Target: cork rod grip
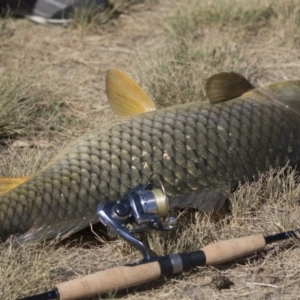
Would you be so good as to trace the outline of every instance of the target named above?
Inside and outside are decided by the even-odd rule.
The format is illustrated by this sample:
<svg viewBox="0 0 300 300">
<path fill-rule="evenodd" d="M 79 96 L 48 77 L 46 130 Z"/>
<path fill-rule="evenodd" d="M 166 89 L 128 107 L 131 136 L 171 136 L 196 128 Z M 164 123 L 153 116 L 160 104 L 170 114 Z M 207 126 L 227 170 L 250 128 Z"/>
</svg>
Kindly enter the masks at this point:
<svg viewBox="0 0 300 300">
<path fill-rule="evenodd" d="M 107 292 L 114 291 L 142 284 L 159 278 L 165 272 L 159 262 L 152 262 L 134 266 L 122 266 L 99 272 L 63 283 L 57 285 L 56 287 L 58 291 L 60 300 L 67 300 L 84 298 Z M 265 238 L 261 235 L 252 236 L 217 242 L 206 246 L 201 249 L 205 255 L 206 261 L 199 260 L 197 265 L 216 265 L 242 257 L 263 249 L 266 245 Z M 168 260 L 170 268 L 170 262 L 171 264 L 171 269 L 166 273 L 176 273 L 172 260 Z"/>
<path fill-rule="evenodd" d="M 256 251 L 262 250 L 266 245 L 265 238 L 261 235 L 255 235 L 251 236 L 245 237 L 229 240 L 217 242 L 206 246 L 201 249 L 205 253 L 206 259 L 206 265 L 215 265 L 230 261 L 253 253 Z"/>
<path fill-rule="evenodd" d="M 63 283 L 57 285 L 56 287 L 59 293 L 59 300 L 73 300 L 92 296 L 110 291 L 114 291 L 138 285 L 154 280 L 160 277 L 161 273 L 160 267 L 158 262 L 153 262 L 134 266 L 122 266 L 99 272 Z"/>
</svg>

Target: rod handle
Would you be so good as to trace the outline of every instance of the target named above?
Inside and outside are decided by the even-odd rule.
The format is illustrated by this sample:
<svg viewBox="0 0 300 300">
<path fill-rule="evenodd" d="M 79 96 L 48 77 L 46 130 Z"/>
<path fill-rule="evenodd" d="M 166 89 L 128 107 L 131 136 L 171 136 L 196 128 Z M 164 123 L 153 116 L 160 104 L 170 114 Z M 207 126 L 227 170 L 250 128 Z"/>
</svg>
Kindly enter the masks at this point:
<svg viewBox="0 0 300 300">
<path fill-rule="evenodd" d="M 256 251 L 262 250 L 266 246 L 266 242 L 264 236 L 260 235 L 251 236 L 222 241 L 210 244 L 202 248 L 201 250 L 204 251 L 206 258 L 206 265 L 215 265 L 230 261 L 253 253 Z"/>
<path fill-rule="evenodd" d="M 58 291 L 60 300 L 70 300 L 84 298 L 108 292 L 122 289 L 142 284 L 159 278 L 161 274 L 160 266 L 158 262 L 152 262 L 134 266 L 122 266 L 102 271 L 66 282 L 58 284 L 56 287 Z"/>
<path fill-rule="evenodd" d="M 157 279 L 161 276 L 161 267 L 158 261 L 134 266 L 122 266 L 102 271 L 80 278 L 59 284 L 56 287 L 60 296 L 59 300 L 73 300 L 88 297 L 107 292 L 114 291 L 138 285 Z M 266 245 L 265 238 L 261 235 L 255 235 L 253 236 L 245 237 L 217 242 L 206 246 L 201 249 L 204 252 L 206 260 L 205 265 L 216 265 L 242 257 L 263 249 Z"/>
</svg>

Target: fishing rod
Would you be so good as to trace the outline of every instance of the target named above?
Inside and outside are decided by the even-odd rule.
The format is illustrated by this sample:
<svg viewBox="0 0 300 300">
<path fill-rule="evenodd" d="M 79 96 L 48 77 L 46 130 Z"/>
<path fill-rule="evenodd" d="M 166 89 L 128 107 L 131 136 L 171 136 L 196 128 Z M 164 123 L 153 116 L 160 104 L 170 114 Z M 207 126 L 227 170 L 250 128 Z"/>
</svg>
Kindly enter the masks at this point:
<svg viewBox="0 0 300 300">
<path fill-rule="evenodd" d="M 99 204 L 97 212 L 100 221 L 107 226 L 108 232 L 110 236 L 114 236 L 119 235 L 139 250 L 143 256 L 142 260 L 132 265 L 121 266 L 99 272 L 59 284 L 52 290 L 45 293 L 20 299 L 18 300 L 71 300 L 84 298 L 131 287 L 155 280 L 165 275 L 174 274 L 199 266 L 212 265 L 217 265 L 246 256 L 263 249 L 269 244 L 294 237 L 299 237 L 300 229 L 289 231 L 267 236 L 259 235 L 255 235 L 217 242 L 207 245 L 200 250 L 188 253 L 182 253 L 172 254 L 161 257 L 152 257 L 146 246 L 133 235 L 136 233 L 151 229 L 165 231 L 170 231 L 175 229 L 175 218 L 172 217 L 163 222 L 161 218 L 166 218 L 169 208 L 169 203 L 162 185 L 160 189 L 152 189 L 152 185 L 148 184 L 147 185 L 138 187 L 129 191 L 127 195 L 122 199 Z M 128 225 L 132 226 L 131 230 Z"/>
</svg>

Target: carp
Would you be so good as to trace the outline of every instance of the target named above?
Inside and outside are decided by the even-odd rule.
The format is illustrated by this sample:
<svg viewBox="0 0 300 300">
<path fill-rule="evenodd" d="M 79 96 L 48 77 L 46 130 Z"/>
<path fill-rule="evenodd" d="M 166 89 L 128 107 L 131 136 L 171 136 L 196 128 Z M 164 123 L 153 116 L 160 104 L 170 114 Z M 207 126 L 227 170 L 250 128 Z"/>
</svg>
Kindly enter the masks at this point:
<svg viewBox="0 0 300 300">
<path fill-rule="evenodd" d="M 93 223 L 98 222 L 96 212 L 99 202 L 119 199 L 127 193 L 130 189 L 155 179 L 156 175 L 160 177 L 172 208 L 195 207 L 204 212 L 221 210 L 228 196 L 227 191 L 234 188 L 241 182 L 254 179 L 260 173 L 266 171 L 271 167 L 296 166 L 300 161 L 300 81 L 285 81 L 276 83 L 263 88 L 256 88 L 243 76 L 233 72 L 215 74 L 206 81 L 206 92 L 210 101 L 201 101 L 157 109 L 155 104 L 145 92 L 126 74 L 116 69 L 110 69 L 106 76 L 106 90 L 112 109 L 123 118 L 116 122 L 95 129 L 72 142 L 47 165 L 34 175 L 15 184 L 12 189 L 0 196 L 0 236 L 3 241 L 11 235 L 17 235 L 18 241 L 46 239 L 72 231 L 77 231 Z"/>
</svg>

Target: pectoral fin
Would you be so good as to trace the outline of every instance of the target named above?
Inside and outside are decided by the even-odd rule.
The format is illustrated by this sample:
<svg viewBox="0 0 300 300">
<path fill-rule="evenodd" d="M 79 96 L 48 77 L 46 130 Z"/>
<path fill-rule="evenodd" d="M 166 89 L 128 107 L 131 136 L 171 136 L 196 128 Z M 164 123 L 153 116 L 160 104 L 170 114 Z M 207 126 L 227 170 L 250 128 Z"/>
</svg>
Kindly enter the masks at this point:
<svg viewBox="0 0 300 300">
<path fill-rule="evenodd" d="M 109 103 L 113 111 L 118 115 L 122 117 L 128 117 L 139 114 L 147 112 L 156 110 L 156 106 L 155 104 L 138 84 L 125 73 L 117 69 L 108 69 L 106 76 L 106 91 Z"/>
<path fill-rule="evenodd" d="M 211 190 L 203 191 L 191 195 L 183 196 L 182 198 L 174 199 L 170 199 L 170 208 L 177 208 L 192 207 L 196 208 L 205 213 L 211 211 L 217 212 L 224 206 L 225 202 L 228 198 L 228 194 L 229 187 L 220 187 Z"/>
<path fill-rule="evenodd" d="M 206 93 L 211 103 L 217 103 L 236 98 L 249 91 L 255 88 L 246 78 L 239 74 L 234 72 L 222 72 L 209 77 L 206 83 L 205 90 L 206 88 Z"/>
<path fill-rule="evenodd" d="M 6 193 L 15 188 L 29 179 L 29 177 L 25 176 L 23 177 L 0 177 L 0 195 L 2 195 Z"/>
</svg>

